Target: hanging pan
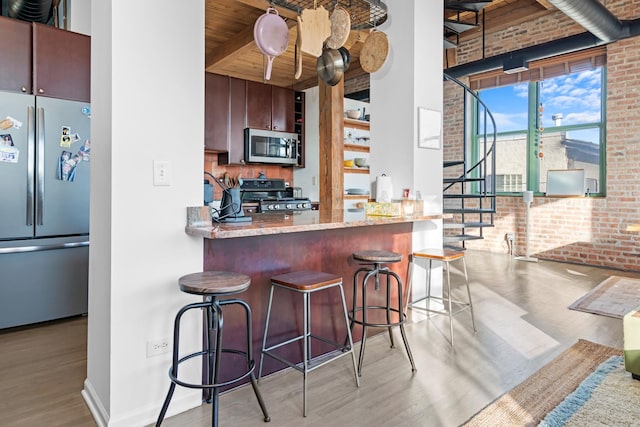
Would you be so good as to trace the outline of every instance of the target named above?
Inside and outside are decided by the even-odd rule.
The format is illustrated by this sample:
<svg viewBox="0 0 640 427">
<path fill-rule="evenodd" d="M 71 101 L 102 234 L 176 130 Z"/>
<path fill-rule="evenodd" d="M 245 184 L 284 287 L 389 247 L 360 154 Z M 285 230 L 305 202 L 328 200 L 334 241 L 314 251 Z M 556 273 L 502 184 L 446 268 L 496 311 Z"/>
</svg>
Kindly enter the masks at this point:
<svg viewBox="0 0 640 427">
<path fill-rule="evenodd" d="M 288 27 L 284 20 L 280 17 L 278 12 L 275 8 L 269 7 L 266 12 L 257 19 L 254 26 L 254 40 L 259 50 L 267 57 L 268 61 L 267 67 L 265 75 L 265 80 L 269 80 L 271 76 L 272 63 L 275 58 L 285 52 L 289 43 L 289 32 Z"/>
<path fill-rule="evenodd" d="M 342 54 L 337 49 L 325 48 L 317 60 L 317 69 L 319 77 L 327 84 L 334 87 L 343 77 L 345 68 Z"/>
</svg>

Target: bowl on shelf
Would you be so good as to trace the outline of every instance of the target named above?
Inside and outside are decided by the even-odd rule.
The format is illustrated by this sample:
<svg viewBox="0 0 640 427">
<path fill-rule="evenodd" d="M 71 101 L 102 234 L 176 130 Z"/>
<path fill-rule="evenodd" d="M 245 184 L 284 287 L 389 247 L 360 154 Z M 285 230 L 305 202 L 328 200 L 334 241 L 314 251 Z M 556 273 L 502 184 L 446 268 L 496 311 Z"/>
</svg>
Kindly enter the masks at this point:
<svg viewBox="0 0 640 427">
<path fill-rule="evenodd" d="M 355 166 L 362 168 L 368 168 L 367 159 L 365 158 L 355 158 L 354 161 Z"/>
<path fill-rule="evenodd" d="M 360 111 L 360 110 L 355 109 L 357 110 L 346 110 L 347 117 L 353 119 L 359 119 L 361 114 Z"/>
<path fill-rule="evenodd" d="M 355 162 L 353 161 L 355 160 L 344 160 L 344 167 L 354 167 Z"/>
</svg>

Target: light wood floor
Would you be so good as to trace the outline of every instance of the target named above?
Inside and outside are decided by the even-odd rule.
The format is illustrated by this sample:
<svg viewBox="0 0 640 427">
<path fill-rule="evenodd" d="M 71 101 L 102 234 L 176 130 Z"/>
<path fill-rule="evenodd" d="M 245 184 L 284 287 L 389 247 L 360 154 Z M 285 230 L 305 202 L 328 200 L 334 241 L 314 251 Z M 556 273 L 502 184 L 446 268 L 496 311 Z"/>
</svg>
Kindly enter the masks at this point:
<svg viewBox="0 0 640 427">
<path fill-rule="evenodd" d="M 302 418 L 302 375 L 290 369 L 262 379 L 261 389 L 272 419 L 271 424 L 265 424 L 250 387 L 242 387 L 221 396 L 220 418 L 222 426 L 323 426 L 327 425 L 380 426 L 458 426 L 494 399 L 523 380 L 580 338 L 615 347 L 622 348 L 622 320 L 568 310 L 567 306 L 610 275 L 640 277 L 640 273 L 633 273 L 545 261 L 534 263 L 517 261 L 506 255 L 469 251 L 467 255 L 478 333 L 472 334 L 468 314 L 462 313 L 454 320 L 456 345 L 455 350 L 448 345 L 448 324 L 445 317 L 437 316 L 427 320 L 415 311 L 407 330 L 418 370 L 413 375 L 403 347 L 389 349 L 387 334 L 380 334 L 368 340 L 360 389 L 356 388 L 349 358 L 342 358 L 309 374 L 308 417 Z M 0 426 L 90 426 L 95 425 L 79 394 L 85 377 L 86 320 L 82 318 L 0 333 Z M 203 406 L 167 419 L 164 426 L 210 426 L 210 405 Z M 396 331 L 396 344 L 402 343 Z"/>
</svg>

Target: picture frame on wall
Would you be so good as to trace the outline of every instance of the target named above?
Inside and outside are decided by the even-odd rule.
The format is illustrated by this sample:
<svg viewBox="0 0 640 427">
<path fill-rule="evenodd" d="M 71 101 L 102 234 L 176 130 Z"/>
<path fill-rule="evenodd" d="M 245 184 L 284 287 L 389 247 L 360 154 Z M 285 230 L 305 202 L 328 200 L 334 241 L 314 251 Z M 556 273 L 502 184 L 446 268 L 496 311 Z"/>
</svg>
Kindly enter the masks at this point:
<svg viewBox="0 0 640 427">
<path fill-rule="evenodd" d="M 442 113 L 439 111 L 427 109 L 428 108 L 418 107 L 418 147 L 420 148 L 440 150 L 442 148 L 441 137 L 441 127 Z"/>
</svg>

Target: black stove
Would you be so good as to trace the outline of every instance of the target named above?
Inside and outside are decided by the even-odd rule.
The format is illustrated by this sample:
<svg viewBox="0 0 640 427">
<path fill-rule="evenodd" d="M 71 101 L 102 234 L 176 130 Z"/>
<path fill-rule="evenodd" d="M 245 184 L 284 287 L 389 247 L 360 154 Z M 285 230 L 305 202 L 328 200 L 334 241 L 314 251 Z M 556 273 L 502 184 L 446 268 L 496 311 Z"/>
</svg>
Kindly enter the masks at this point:
<svg viewBox="0 0 640 427">
<path fill-rule="evenodd" d="M 260 199 L 258 207 L 258 212 L 268 212 L 291 211 L 300 211 L 311 210 L 311 200 L 303 198 L 286 197 L 284 198 Z"/>
<path fill-rule="evenodd" d="M 284 179 L 244 179 L 241 186 L 242 196 L 242 205 L 246 212 L 254 213 L 261 213 L 291 211 L 303 211 L 312 209 L 311 201 L 307 198 L 293 197 L 293 188 L 286 186 Z"/>
</svg>

